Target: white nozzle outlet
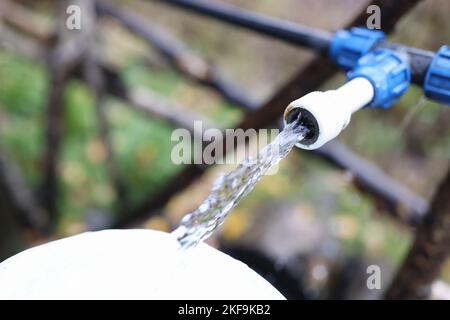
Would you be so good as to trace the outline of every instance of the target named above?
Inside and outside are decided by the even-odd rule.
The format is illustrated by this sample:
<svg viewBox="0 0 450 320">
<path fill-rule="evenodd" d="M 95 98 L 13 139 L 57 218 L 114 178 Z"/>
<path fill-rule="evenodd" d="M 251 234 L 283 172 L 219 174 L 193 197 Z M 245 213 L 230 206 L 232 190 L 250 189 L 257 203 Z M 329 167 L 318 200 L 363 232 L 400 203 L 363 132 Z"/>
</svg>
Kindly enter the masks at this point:
<svg viewBox="0 0 450 320">
<path fill-rule="evenodd" d="M 337 89 L 324 92 L 314 91 L 290 103 L 286 109 L 284 115 L 284 120 L 285 124 L 298 121 L 309 129 L 309 132 L 304 139 L 297 144 L 298 147 L 309 150 L 316 149 L 333 139 L 347 126 L 350 121 L 352 113 L 362 108 L 372 101 L 374 94 L 374 90 L 370 81 L 362 77 L 351 80 Z"/>
</svg>

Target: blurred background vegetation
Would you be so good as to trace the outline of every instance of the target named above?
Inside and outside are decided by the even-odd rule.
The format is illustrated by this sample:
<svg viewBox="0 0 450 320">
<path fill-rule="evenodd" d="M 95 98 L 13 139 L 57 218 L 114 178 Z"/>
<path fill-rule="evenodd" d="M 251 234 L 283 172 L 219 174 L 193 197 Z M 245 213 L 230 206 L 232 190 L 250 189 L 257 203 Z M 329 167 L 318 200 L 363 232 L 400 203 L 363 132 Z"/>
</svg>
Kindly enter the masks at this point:
<svg viewBox="0 0 450 320">
<path fill-rule="evenodd" d="M 306 257 L 301 267 L 308 273 L 306 286 L 311 297 L 321 297 L 323 284 L 333 275 L 332 265 L 338 261 L 343 269 L 350 260 L 362 266 L 375 262 L 392 271 L 400 263 L 411 241 L 411 232 L 378 210 L 372 199 L 356 190 L 348 173 L 334 168 L 322 161 L 303 152 L 292 153 L 281 163 L 279 174 L 264 177 L 253 192 L 234 210 L 220 230 L 220 242 L 230 248 L 238 244 L 260 249 L 282 264 L 296 256 Z M 111 97 L 105 102 L 113 149 L 128 192 L 126 200 L 117 196 L 105 165 L 107 154 L 98 133 L 95 108 L 95 99 L 86 83 L 71 79 L 64 91 L 63 134 L 59 165 L 60 195 L 57 199 L 58 222 L 51 239 L 83 232 L 96 219 L 111 220 L 122 204 L 134 207 L 157 192 L 181 168 L 170 161 L 172 127 L 158 120 L 147 117 Z M 446 169 L 450 155 L 450 110 L 435 103 L 424 100 L 421 88 L 412 87 L 404 97 L 388 111 L 368 110 L 355 114 L 351 124 L 338 139 L 357 153 L 374 162 L 388 174 L 428 200 Z M 157 1 L 114 1 L 118 5 L 138 13 L 180 39 L 193 51 L 203 56 L 254 100 L 264 102 L 303 65 L 313 57 L 313 53 L 231 26 L 165 6 Z M 16 53 L 5 44 L 0 50 L 0 145 L 18 167 L 33 190 L 38 190 L 43 180 L 43 162 L 46 106 L 51 83 L 45 61 L 38 63 Z M 187 79 L 175 71 L 160 54 L 111 19 L 100 19 L 97 53 L 117 68 L 130 87 L 145 87 L 202 115 L 225 127 L 232 127 L 243 115 L 243 111 L 226 102 L 215 92 Z M 367 5 L 365 1 L 354 0 L 334 1 L 303 0 L 257 1 L 228 0 L 228 2 L 253 11 L 332 31 L 342 26 Z M 434 51 L 450 40 L 450 2 L 446 0 L 424 0 L 402 19 L 390 40 Z M 170 231 L 182 215 L 195 208 L 210 190 L 212 182 L 219 172 L 231 169 L 217 165 L 187 190 L 173 197 L 163 210 L 165 214 L 151 218 L 144 223 L 144 227 Z M 44 24 L 53 25 L 55 1 L 19 1 L 39 15 Z M 322 89 L 333 89 L 345 80 L 342 73 L 325 84 Z M 46 240 L 28 235 L 26 246 Z M 443 275 L 450 282 L 450 264 L 446 265 Z M 219 245 L 217 236 L 209 241 L 213 245 Z"/>
</svg>

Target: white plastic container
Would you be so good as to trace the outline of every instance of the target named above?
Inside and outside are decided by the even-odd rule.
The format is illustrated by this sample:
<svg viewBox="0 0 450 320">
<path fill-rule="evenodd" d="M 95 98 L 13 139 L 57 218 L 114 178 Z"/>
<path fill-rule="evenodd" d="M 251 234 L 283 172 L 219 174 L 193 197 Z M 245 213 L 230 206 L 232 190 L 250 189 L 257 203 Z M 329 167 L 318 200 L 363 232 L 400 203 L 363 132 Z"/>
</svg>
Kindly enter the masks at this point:
<svg viewBox="0 0 450 320">
<path fill-rule="evenodd" d="M 41 245 L 17 254 L 0 264 L 0 299 L 285 299 L 282 295 L 265 280 L 243 263 L 205 244 L 200 244 L 195 248 L 185 251 L 181 251 L 177 242 L 173 235 L 163 232 L 147 230 L 107 230 L 95 232 L 86 233 Z"/>
</svg>

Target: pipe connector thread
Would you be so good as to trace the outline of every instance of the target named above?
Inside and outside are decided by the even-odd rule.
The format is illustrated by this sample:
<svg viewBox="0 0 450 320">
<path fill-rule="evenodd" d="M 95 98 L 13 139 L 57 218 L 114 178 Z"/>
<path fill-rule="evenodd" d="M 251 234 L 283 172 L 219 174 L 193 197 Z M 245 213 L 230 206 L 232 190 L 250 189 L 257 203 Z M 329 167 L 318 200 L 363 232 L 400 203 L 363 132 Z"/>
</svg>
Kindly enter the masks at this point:
<svg viewBox="0 0 450 320">
<path fill-rule="evenodd" d="M 356 66 L 358 59 L 365 55 L 374 48 L 376 44 L 385 40 L 385 36 L 384 32 L 377 30 L 371 30 L 359 27 L 354 27 L 349 30 L 338 30 L 332 39 L 329 50 L 329 56 L 338 66 L 347 71 L 352 69 Z"/>
<path fill-rule="evenodd" d="M 292 102 L 285 110 L 284 119 L 285 123 L 296 121 L 307 128 L 309 132 L 305 138 L 297 144 L 298 147 L 309 150 L 318 148 L 336 137 L 347 126 L 350 121 L 352 113 L 366 106 L 374 107 L 387 108 L 395 102 L 407 89 L 410 83 L 410 73 L 408 64 L 401 56 L 388 49 L 376 49 L 358 60 L 356 68 L 348 74 L 349 81 L 337 89 L 324 92 L 312 92 Z"/>
<path fill-rule="evenodd" d="M 375 108 L 380 108 L 387 109 L 401 97 L 406 91 L 410 84 L 410 69 L 408 63 L 403 57 L 391 50 L 385 49 L 376 49 L 359 59 L 355 68 L 347 74 L 349 80 L 357 78 L 365 78 L 372 83 L 374 90 L 374 95 L 373 100 L 369 103 L 368 107 Z"/>
<path fill-rule="evenodd" d="M 445 104 L 450 105 L 450 46 L 444 44 L 438 51 L 435 55 L 428 69 L 424 82 L 424 88 L 425 96 L 431 99 L 439 102 Z"/>
</svg>

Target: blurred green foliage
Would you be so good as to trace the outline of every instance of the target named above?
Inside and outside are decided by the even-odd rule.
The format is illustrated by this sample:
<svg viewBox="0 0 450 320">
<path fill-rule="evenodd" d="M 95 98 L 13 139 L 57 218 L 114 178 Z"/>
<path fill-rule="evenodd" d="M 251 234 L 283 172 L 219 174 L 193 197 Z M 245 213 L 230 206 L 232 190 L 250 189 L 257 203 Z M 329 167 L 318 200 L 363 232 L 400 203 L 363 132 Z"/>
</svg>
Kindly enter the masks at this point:
<svg viewBox="0 0 450 320">
<path fill-rule="evenodd" d="M 8 52 L 0 51 L 0 90 L 1 120 L 0 131 L 1 137 L 0 142 L 9 150 L 14 161 L 16 161 L 25 174 L 27 182 L 36 187 L 41 177 L 41 170 L 39 170 L 40 154 L 42 150 L 43 141 L 44 119 L 44 108 L 48 83 L 48 78 L 43 65 L 34 63 L 26 59 Z"/>
</svg>

